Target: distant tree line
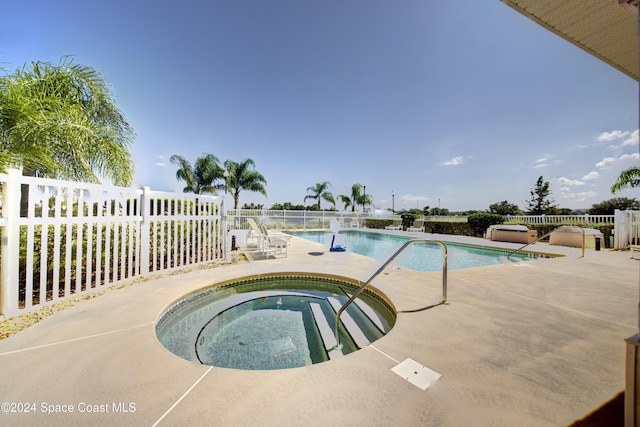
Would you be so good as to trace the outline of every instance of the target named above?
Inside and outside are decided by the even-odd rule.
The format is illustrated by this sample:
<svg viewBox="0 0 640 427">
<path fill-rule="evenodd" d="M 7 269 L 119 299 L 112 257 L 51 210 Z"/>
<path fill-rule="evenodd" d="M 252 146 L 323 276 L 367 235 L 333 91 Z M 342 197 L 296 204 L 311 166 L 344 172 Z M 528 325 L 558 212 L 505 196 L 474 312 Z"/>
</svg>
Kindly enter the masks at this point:
<svg viewBox="0 0 640 427">
<path fill-rule="evenodd" d="M 502 215 L 521 215 L 525 214 L 532 215 L 568 215 L 575 214 L 577 211 L 566 208 L 560 208 L 556 205 L 554 200 L 550 198 L 551 194 L 549 182 L 545 181 L 541 175 L 530 192 L 531 199 L 527 200 L 528 209 L 524 212 L 515 204 L 510 203 L 506 200 L 489 205 L 487 213 Z M 634 198 L 616 197 L 593 205 L 583 213 L 587 213 L 591 215 L 613 215 L 616 209 L 621 210 L 640 210 L 640 203 Z M 621 174 L 616 183 L 612 188 L 613 194 L 623 188 L 630 187 L 637 187 L 638 174 L 631 168 Z"/>
</svg>

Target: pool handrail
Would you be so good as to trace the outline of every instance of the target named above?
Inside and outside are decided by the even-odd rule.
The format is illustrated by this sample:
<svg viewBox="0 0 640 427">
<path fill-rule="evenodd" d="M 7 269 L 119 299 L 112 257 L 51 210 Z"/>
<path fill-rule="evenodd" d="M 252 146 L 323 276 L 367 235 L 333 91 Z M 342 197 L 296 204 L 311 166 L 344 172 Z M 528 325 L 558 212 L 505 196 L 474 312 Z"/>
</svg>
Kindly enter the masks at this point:
<svg viewBox="0 0 640 427">
<path fill-rule="evenodd" d="M 443 277 L 443 298 L 441 302 L 419 309 L 409 311 L 413 312 L 420 311 L 428 308 L 447 303 L 447 258 L 448 254 L 446 244 L 440 240 L 424 239 L 411 239 L 406 242 L 379 268 L 373 274 L 347 301 L 338 311 L 336 314 L 335 326 L 336 348 L 341 348 L 339 333 L 340 325 L 340 316 L 346 309 L 382 271 L 405 249 L 413 243 L 436 243 L 440 245 L 443 251 L 443 265 L 442 269 Z"/>
<path fill-rule="evenodd" d="M 550 235 L 561 228 L 566 227 L 566 225 L 562 225 L 552 230 L 537 238 L 531 242 L 527 243 L 521 247 L 512 251 L 507 254 L 507 259 L 513 254 L 518 252 L 528 246 L 541 240 Z M 582 257 L 584 257 L 585 251 L 585 233 L 584 228 L 580 227 L 582 234 Z"/>
</svg>

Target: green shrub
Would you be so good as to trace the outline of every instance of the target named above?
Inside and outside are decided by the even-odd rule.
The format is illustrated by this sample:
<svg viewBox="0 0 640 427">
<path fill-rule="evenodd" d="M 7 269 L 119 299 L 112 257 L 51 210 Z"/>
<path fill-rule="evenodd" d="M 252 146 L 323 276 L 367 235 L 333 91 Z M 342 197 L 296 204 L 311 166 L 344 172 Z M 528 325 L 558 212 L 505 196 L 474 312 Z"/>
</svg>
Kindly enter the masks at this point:
<svg viewBox="0 0 640 427">
<path fill-rule="evenodd" d="M 504 224 L 504 218 L 502 215 L 486 213 L 479 213 L 477 214 L 473 214 L 468 217 L 468 223 L 471 228 L 476 236 L 482 236 L 487 229 L 492 225 Z"/>
<path fill-rule="evenodd" d="M 375 229 L 385 229 L 385 227 L 392 224 L 393 220 L 389 219 L 375 218 L 366 218 L 364 222 L 364 226 L 368 228 Z"/>
<path fill-rule="evenodd" d="M 434 221 L 425 221 L 424 225 L 426 233 L 437 234 L 461 235 L 464 236 L 474 236 L 474 232 L 467 222 L 455 221 L 456 222 Z"/>
<path fill-rule="evenodd" d="M 403 230 L 406 230 L 413 225 L 414 221 L 418 218 L 418 214 L 405 212 L 401 214 Z"/>
</svg>

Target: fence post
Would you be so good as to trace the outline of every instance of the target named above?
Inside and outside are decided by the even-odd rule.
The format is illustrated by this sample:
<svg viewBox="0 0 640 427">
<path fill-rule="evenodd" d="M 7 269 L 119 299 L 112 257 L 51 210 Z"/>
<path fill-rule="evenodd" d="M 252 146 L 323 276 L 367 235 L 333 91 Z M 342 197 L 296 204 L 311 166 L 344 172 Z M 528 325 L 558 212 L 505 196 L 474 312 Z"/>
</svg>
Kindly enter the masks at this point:
<svg viewBox="0 0 640 427">
<path fill-rule="evenodd" d="M 222 246 L 223 254 L 221 254 L 223 259 L 228 262 L 231 258 L 231 243 L 228 238 L 229 233 L 228 222 L 227 200 L 229 200 L 229 196 L 225 195 L 221 200 L 219 207 L 219 210 L 221 221 L 220 223 L 219 234 L 222 238 Z M 234 224 L 237 214 L 237 210 L 234 217 Z"/>
<path fill-rule="evenodd" d="M 2 234 L 1 261 L 1 271 L 2 275 L 0 285 L 0 312 L 7 318 L 14 316 L 18 314 L 18 291 L 19 269 L 20 231 L 20 214 L 21 186 L 19 178 L 22 174 L 21 170 L 9 169 L 7 172 L 7 181 L 3 190 L 2 209 L 2 216 L 6 220 L 5 227 Z"/>
<path fill-rule="evenodd" d="M 150 215 L 150 187 L 144 187 L 140 199 L 140 212 L 141 216 L 140 235 L 140 245 L 139 249 L 140 253 L 140 275 L 144 276 L 149 273 L 150 245 L 150 224 L 151 220 Z"/>
</svg>

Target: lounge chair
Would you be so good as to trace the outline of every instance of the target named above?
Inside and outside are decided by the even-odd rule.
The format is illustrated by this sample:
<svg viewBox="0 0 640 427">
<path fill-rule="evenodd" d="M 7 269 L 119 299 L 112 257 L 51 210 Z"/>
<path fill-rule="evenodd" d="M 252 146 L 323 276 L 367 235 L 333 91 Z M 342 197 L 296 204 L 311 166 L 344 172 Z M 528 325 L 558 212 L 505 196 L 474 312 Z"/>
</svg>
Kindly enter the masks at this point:
<svg viewBox="0 0 640 427">
<path fill-rule="evenodd" d="M 291 236 L 287 235 L 283 233 L 270 233 L 264 225 L 260 225 L 259 227 L 265 237 L 263 248 L 263 253 L 268 256 L 270 254 L 275 256 L 284 254 L 286 258 L 288 255 L 288 248 L 290 241 Z"/>
<path fill-rule="evenodd" d="M 425 232 L 424 221 L 422 220 L 414 220 L 412 226 L 407 228 L 408 233 L 409 232 Z"/>
<path fill-rule="evenodd" d="M 247 245 L 250 246 L 260 247 L 261 241 L 264 237 L 262 232 L 253 218 L 247 218 L 247 222 L 250 227 L 249 232 L 247 236 Z"/>
<path fill-rule="evenodd" d="M 357 219 L 352 219 L 350 227 L 353 228 L 358 228 L 360 227 L 359 222 Z"/>
<path fill-rule="evenodd" d="M 402 220 L 393 220 L 392 224 L 385 227 L 386 230 L 402 230 Z"/>
<path fill-rule="evenodd" d="M 253 218 L 247 218 L 247 222 L 250 226 L 250 231 L 247 237 L 247 244 L 252 245 L 251 241 L 255 241 L 254 245 L 260 253 L 266 256 L 272 255 L 275 256 L 284 254 L 286 257 L 288 254 L 287 250 L 289 244 L 290 236 L 280 233 L 271 235 L 264 225 L 258 225 Z"/>
</svg>

